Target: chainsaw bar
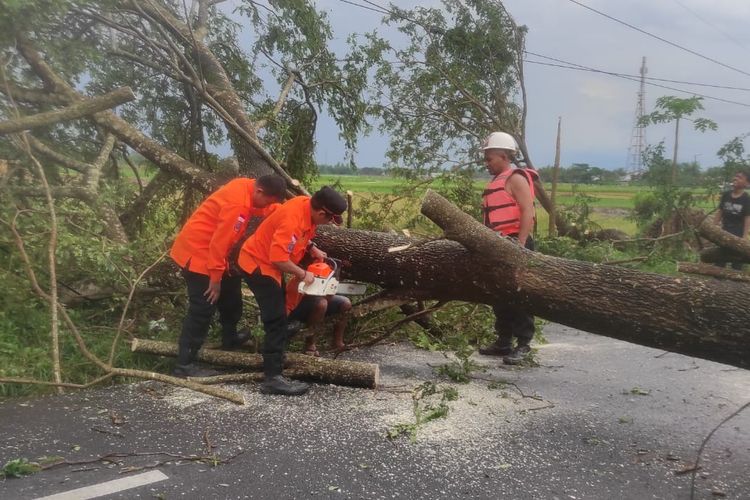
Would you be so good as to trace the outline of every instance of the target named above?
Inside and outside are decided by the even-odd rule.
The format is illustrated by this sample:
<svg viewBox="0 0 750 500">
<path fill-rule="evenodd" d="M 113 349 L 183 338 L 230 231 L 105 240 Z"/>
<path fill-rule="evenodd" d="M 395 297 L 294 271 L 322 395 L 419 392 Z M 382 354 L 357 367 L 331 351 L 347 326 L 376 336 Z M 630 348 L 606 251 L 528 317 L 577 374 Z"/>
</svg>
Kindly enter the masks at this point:
<svg viewBox="0 0 750 500">
<path fill-rule="evenodd" d="M 356 283 L 352 283 L 342 282 L 344 283 L 339 283 L 336 292 L 337 294 L 346 295 L 361 295 L 365 293 L 367 288 L 367 284 Z"/>
</svg>

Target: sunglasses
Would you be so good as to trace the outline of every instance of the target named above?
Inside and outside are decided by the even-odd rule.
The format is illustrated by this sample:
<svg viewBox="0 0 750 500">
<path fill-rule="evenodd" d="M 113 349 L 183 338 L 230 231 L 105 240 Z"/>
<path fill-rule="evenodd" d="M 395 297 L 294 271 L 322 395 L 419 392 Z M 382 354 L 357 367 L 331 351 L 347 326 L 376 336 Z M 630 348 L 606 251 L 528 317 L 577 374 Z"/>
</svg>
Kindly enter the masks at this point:
<svg viewBox="0 0 750 500">
<path fill-rule="evenodd" d="M 334 213 L 328 210 L 324 207 L 322 207 L 322 211 L 324 212 L 327 217 L 328 220 L 332 220 L 336 225 L 340 225 L 343 221 L 343 220 L 342 216 Z"/>
</svg>

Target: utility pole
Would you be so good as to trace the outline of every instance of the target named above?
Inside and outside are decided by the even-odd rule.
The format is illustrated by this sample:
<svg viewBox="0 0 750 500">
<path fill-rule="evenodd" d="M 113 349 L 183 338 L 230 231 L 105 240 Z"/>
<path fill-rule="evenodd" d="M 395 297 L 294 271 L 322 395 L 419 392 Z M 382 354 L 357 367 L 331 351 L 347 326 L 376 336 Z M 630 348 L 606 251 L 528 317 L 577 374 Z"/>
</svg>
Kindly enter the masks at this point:
<svg viewBox="0 0 750 500">
<path fill-rule="evenodd" d="M 549 212 L 549 218 L 548 233 L 550 237 L 555 237 L 557 234 L 556 222 L 557 212 L 556 198 L 559 175 L 560 165 L 561 141 L 561 117 L 558 117 L 557 135 L 556 144 L 556 149 L 551 191 L 551 209 Z"/>
<path fill-rule="evenodd" d="M 643 170 L 643 161 L 642 157 L 646 146 L 646 133 L 645 126 L 641 121 L 645 113 L 645 77 L 647 73 L 646 60 L 645 55 L 642 59 L 642 63 L 640 71 L 640 85 L 637 100 L 634 123 L 631 135 L 630 145 L 628 150 L 627 169 L 631 176 L 636 176 L 641 174 Z"/>
</svg>

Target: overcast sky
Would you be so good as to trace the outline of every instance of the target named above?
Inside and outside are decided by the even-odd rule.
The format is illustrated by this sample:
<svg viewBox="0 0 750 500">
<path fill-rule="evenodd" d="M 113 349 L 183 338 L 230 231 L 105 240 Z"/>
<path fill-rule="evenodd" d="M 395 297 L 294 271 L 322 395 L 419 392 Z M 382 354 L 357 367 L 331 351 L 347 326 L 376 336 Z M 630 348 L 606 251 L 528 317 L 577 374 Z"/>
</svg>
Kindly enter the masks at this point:
<svg viewBox="0 0 750 500">
<path fill-rule="evenodd" d="M 584 4 L 682 46 L 748 73 L 734 71 L 642 34 L 577 5 L 570 0 L 505 0 L 505 5 L 518 23 L 528 26 L 527 51 L 597 69 L 631 75 L 638 75 L 642 57 L 646 56 L 649 77 L 750 88 L 750 0 L 578 0 Z M 528 144 L 536 166 L 553 163 L 557 116 L 563 119 L 562 164 L 586 163 L 607 168 L 625 167 L 637 102 L 638 82 L 595 73 L 550 67 L 527 63 L 525 67 L 529 107 L 527 128 Z M 731 138 L 750 131 L 750 92 L 656 82 L 689 91 L 748 104 L 744 106 L 704 99 L 705 110 L 696 115 L 712 119 L 718 123 L 719 131 L 701 134 L 686 126 L 682 128 L 679 161 L 697 161 L 704 167 L 720 164 L 715 152 Z M 317 0 L 317 6 L 328 12 L 338 45 L 352 32 L 365 32 L 379 26 L 380 15 L 338 0 Z M 318 137 L 317 161 L 331 164 L 344 159 L 343 147 L 331 122 L 322 119 Z M 375 135 L 361 141 L 356 159 L 358 166 L 380 166 L 383 162 L 388 139 Z M 650 126 L 646 132 L 648 143 L 656 143 L 665 138 L 669 156 L 673 146 L 673 126 Z M 687 98 L 690 94 L 646 85 L 646 112 L 653 111 L 655 99 L 666 94 Z M 439 1 L 397 1 L 400 7 L 440 5 Z M 372 0 L 376 4 L 387 5 L 384 0 Z M 545 61 L 529 55 L 528 60 Z"/>
</svg>

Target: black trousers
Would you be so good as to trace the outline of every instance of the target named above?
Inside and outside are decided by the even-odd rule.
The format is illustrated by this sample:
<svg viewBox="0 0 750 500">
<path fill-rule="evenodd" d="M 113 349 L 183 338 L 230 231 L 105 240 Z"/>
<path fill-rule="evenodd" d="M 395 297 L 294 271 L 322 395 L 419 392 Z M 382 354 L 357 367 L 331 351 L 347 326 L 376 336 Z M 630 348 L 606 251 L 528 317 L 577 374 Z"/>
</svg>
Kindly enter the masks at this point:
<svg viewBox="0 0 750 500">
<path fill-rule="evenodd" d="M 268 377 L 282 374 L 283 355 L 288 341 L 287 320 L 285 305 L 285 292 L 281 285 L 273 278 L 262 274 L 257 268 L 252 274 L 245 274 L 245 281 L 254 295 L 259 307 L 265 333 L 265 337 L 262 352 L 264 363 L 264 373 Z"/>
<path fill-rule="evenodd" d="M 503 345 L 510 345 L 514 336 L 519 345 L 529 344 L 533 338 L 535 330 L 534 325 L 534 317 L 521 310 L 516 307 L 510 307 L 505 304 L 497 304 L 492 307 L 495 317 L 495 330 L 498 336 L 497 343 Z M 528 236 L 525 247 L 530 250 L 534 250 L 534 242 L 532 238 Z"/>
<path fill-rule="evenodd" d="M 232 339 L 237 333 L 237 325 L 242 316 L 242 300 L 241 291 L 242 281 L 241 276 L 223 277 L 221 281 L 221 292 L 219 298 L 215 304 L 210 304 L 204 294 L 208 287 L 210 281 L 209 276 L 189 271 L 183 269 L 183 276 L 186 282 L 189 302 L 187 314 L 184 319 L 179 343 L 178 364 L 189 364 L 206 339 L 215 311 L 218 309 L 223 339 Z"/>
</svg>

